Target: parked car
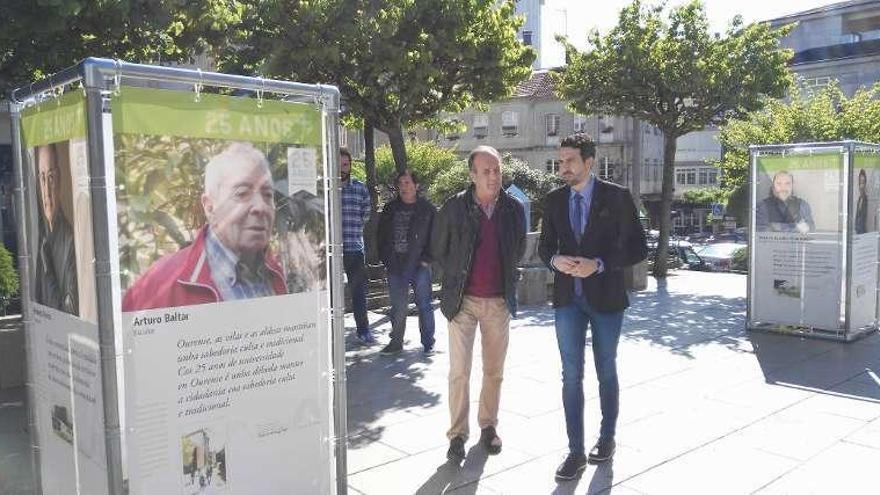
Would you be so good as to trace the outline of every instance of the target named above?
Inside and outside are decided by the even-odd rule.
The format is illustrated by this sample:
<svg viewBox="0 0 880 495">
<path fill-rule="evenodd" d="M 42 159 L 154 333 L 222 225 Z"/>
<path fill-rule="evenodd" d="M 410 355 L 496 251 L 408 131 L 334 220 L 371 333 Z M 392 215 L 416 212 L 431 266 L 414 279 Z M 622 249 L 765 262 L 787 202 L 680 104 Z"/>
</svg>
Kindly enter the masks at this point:
<svg viewBox="0 0 880 495">
<path fill-rule="evenodd" d="M 696 250 L 697 255 L 705 262 L 710 271 L 731 271 L 733 267 L 733 260 L 737 252 L 741 250 L 747 249 L 747 245 L 742 243 L 736 243 L 725 242 L 705 245 Z"/>
<path fill-rule="evenodd" d="M 687 241 L 670 239 L 669 244 L 668 259 L 667 266 L 670 268 L 682 268 L 692 270 L 709 270 L 708 266 L 695 251 L 693 244 Z M 649 269 L 653 268 L 653 264 L 656 259 L 656 253 L 657 241 L 648 241 L 648 251 Z"/>
</svg>

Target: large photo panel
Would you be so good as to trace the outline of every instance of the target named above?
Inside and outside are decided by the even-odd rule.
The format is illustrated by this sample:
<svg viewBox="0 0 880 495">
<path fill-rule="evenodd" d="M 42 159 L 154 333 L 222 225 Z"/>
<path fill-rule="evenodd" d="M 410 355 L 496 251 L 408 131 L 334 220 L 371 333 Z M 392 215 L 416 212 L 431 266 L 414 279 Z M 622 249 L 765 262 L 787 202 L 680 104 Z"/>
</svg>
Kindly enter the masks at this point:
<svg viewBox="0 0 880 495">
<path fill-rule="evenodd" d="M 850 217 L 852 237 L 852 265 L 849 297 L 850 319 L 851 328 L 856 329 L 875 325 L 877 320 L 878 254 L 878 210 L 880 206 L 880 154 L 876 147 L 857 147 L 852 157 L 851 180 L 853 194 L 850 199 Z"/>
<path fill-rule="evenodd" d="M 170 493 L 329 493 L 332 479 L 331 408 L 329 390 L 329 319 L 322 113 L 313 105 L 206 94 L 196 98 L 190 93 L 125 87 L 112 101 L 121 312 L 126 351 L 125 378 L 129 485 L 133 494 Z"/>
<path fill-rule="evenodd" d="M 843 236 L 844 226 L 840 220 L 845 198 L 842 150 L 824 148 L 788 150 L 784 153 L 760 154 L 756 157 L 754 180 L 755 198 L 753 215 L 755 232 L 753 249 L 755 266 L 751 269 L 753 284 L 751 307 L 753 320 L 768 323 L 809 326 L 830 330 L 839 329 L 841 322 Z"/>
<path fill-rule="evenodd" d="M 75 487 L 82 493 L 107 494 L 107 474 L 105 448 L 100 345 L 98 337 L 92 220 L 85 111 L 86 101 L 82 91 L 72 91 L 58 98 L 24 109 L 21 119 L 21 136 L 24 155 L 23 173 L 27 190 L 24 222 L 29 254 L 29 295 L 31 318 L 27 327 L 34 399 L 33 408 L 37 441 L 40 451 L 41 489 L 44 494 L 67 494 Z"/>
</svg>

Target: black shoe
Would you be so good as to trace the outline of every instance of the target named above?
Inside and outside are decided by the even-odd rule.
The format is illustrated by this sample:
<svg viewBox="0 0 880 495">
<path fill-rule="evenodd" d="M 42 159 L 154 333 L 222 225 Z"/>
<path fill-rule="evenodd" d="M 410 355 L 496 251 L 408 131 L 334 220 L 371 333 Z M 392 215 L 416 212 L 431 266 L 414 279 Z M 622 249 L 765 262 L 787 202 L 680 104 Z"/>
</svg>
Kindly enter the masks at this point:
<svg viewBox="0 0 880 495">
<path fill-rule="evenodd" d="M 555 478 L 556 481 L 567 481 L 576 479 L 580 477 L 585 469 L 587 464 L 587 458 L 582 454 L 572 454 L 570 453 L 556 471 Z"/>
<path fill-rule="evenodd" d="M 589 464 L 597 464 L 608 461 L 613 457 L 616 449 L 616 444 L 613 439 L 605 440 L 600 439 L 589 453 L 588 460 Z"/>
<path fill-rule="evenodd" d="M 385 346 L 381 351 L 380 349 L 380 354 L 385 355 L 395 355 L 401 353 L 403 349 L 402 344 L 391 342 Z"/>
<path fill-rule="evenodd" d="M 459 461 L 465 458 L 465 453 L 464 444 L 465 442 L 463 437 L 457 436 L 450 440 L 450 444 L 449 448 L 447 452 L 447 459 L 457 461 Z"/>
<path fill-rule="evenodd" d="M 492 425 L 482 429 L 481 434 L 480 442 L 490 455 L 496 455 L 500 453 L 502 448 L 502 443 L 500 438 L 497 434 L 495 429 Z"/>
<path fill-rule="evenodd" d="M 423 354 L 425 357 L 429 357 L 434 356 L 436 352 L 435 351 L 433 347 L 424 347 L 423 350 Z"/>
</svg>

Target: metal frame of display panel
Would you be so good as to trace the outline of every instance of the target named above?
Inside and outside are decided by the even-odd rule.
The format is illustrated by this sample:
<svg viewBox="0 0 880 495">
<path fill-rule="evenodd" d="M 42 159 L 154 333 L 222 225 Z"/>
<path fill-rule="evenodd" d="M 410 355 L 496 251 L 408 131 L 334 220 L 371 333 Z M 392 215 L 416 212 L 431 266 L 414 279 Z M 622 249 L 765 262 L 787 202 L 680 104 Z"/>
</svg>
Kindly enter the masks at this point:
<svg viewBox="0 0 880 495">
<path fill-rule="evenodd" d="M 852 177 L 854 153 L 869 150 L 880 154 L 880 146 L 873 144 L 854 141 L 833 142 L 801 143 L 794 144 L 749 146 L 749 161 L 750 178 L 749 185 L 749 268 L 747 288 L 747 307 L 746 326 L 748 330 L 797 335 L 801 336 L 839 341 L 852 341 L 876 331 L 880 306 L 880 297 L 876 298 L 873 324 L 857 328 L 850 328 L 852 310 L 850 292 L 853 276 L 853 229 L 850 221 L 851 215 L 850 206 L 854 192 Z M 840 324 L 836 328 L 813 326 L 794 321 L 787 323 L 757 321 L 754 316 L 755 276 L 757 251 L 756 247 L 756 216 L 758 196 L 757 187 L 757 160 L 759 156 L 773 155 L 784 156 L 790 154 L 813 154 L 817 152 L 839 152 L 843 158 L 843 166 L 840 173 L 842 187 L 839 208 L 839 216 L 841 252 L 841 286 L 839 290 Z M 873 289 L 880 295 L 880 286 Z"/>
<path fill-rule="evenodd" d="M 204 86 L 252 91 L 261 100 L 265 94 L 274 94 L 289 102 L 312 102 L 320 108 L 322 116 L 325 204 L 328 209 L 327 221 L 330 310 L 331 348 L 329 377 L 332 401 L 333 449 L 335 459 L 336 493 L 347 494 L 347 396 L 346 389 L 341 204 L 339 173 L 339 126 L 340 94 L 336 86 L 308 84 L 172 67 L 153 66 L 108 59 L 88 58 L 78 64 L 32 84 L 10 92 L 17 205 L 19 225 L 23 227 L 27 188 L 21 139 L 21 111 L 28 107 L 60 96 L 68 86 L 79 83 L 86 95 L 87 136 L 98 309 L 98 327 L 101 352 L 102 385 L 109 494 L 116 495 L 128 493 L 125 485 L 120 408 L 122 403 L 117 382 L 122 352 L 113 287 L 112 252 L 116 240 L 109 238 L 110 215 L 116 211 L 109 206 L 108 186 L 114 183 L 114 171 L 106 168 L 112 163 L 112 146 L 106 146 L 105 140 L 112 137 L 112 123 L 109 119 L 111 94 L 131 81 L 150 81 L 156 83 L 177 83 L 190 86 L 198 93 Z M 20 246 L 19 263 L 20 273 L 28 274 L 31 260 L 25 229 L 20 228 L 18 233 Z M 31 322 L 29 276 L 23 276 L 21 290 L 26 339 L 30 338 L 27 329 Z M 29 421 L 32 443 L 36 445 L 33 412 L 33 370 L 28 362 Z M 33 450 L 36 487 L 41 493 L 39 447 Z"/>
</svg>

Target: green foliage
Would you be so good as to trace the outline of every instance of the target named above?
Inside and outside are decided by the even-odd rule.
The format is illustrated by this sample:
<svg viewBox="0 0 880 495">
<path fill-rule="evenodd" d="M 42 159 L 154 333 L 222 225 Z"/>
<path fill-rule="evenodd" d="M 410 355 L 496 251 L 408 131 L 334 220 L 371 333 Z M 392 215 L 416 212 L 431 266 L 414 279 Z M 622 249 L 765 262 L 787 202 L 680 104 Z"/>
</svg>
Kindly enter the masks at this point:
<svg viewBox="0 0 880 495">
<path fill-rule="evenodd" d="M 139 62 L 185 61 L 200 53 L 226 44 L 232 27 L 241 21 L 244 7 L 236 0 L 3 0 L 0 4 L 0 17 L 4 24 L 0 32 L 0 89 L 10 89 L 49 75 L 90 56 L 122 59 Z"/>
<path fill-rule="evenodd" d="M 584 114 L 615 114 L 635 117 L 659 127 L 669 140 L 712 124 L 717 124 L 761 108 L 764 96 L 781 97 L 789 86 L 791 77 L 786 66 L 792 52 L 779 49 L 779 38 L 791 30 L 792 26 L 774 29 L 764 22 L 742 26 L 741 19 L 735 18 L 723 36 L 716 37 L 710 31 L 703 4 L 697 0 L 671 9 L 666 20 L 662 16 L 662 7 L 648 7 L 636 0 L 622 10 L 617 25 L 604 37 L 594 30 L 588 37 L 588 50 L 582 53 L 568 43 L 566 50 L 571 62 L 567 70 L 559 75 L 561 92 L 576 110 Z"/>
<path fill-rule="evenodd" d="M 543 214 L 543 197 L 553 189 L 562 185 L 562 180 L 557 176 L 532 168 L 528 164 L 505 154 L 503 158 L 502 173 L 502 182 L 505 189 L 513 184 L 520 188 L 531 200 L 532 225 L 537 226 Z M 428 189 L 428 196 L 433 203 L 439 206 L 452 196 L 468 187 L 471 183 L 468 167 L 465 161 L 461 161 L 455 165 L 442 171 Z"/>
<path fill-rule="evenodd" d="M 428 193 L 428 197 L 433 203 L 439 207 L 448 199 L 469 186 L 471 182 L 469 171 L 466 161 L 461 162 L 441 172 L 433 183 L 429 184 Z"/>
<path fill-rule="evenodd" d="M 787 101 L 774 100 L 768 101 L 765 109 L 748 115 L 741 119 L 732 121 L 721 127 L 718 138 L 726 152 L 718 165 L 723 171 L 722 187 L 729 192 L 743 189 L 748 182 L 749 170 L 749 145 L 834 141 L 849 139 L 880 143 L 880 102 L 877 98 L 880 86 L 859 89 L 852 97 L 847 97 L 835 82 L 815 92 L 806 91 L 797 86 L 793 88 Z"/>
<path fill-rule="evenodd" d="M 445 170 L 462 163 L 462 159 L 458 157 L 454 150 L 440 146 L 433 142 L 427 141 L 409 141 L 407 148 L 408 167 L 416 173 L 423 186 L 426 186 L 433 183 L 438 175 Z M 394 180 L 397 172 L 390 146 L 383 146 L 376 149 L 376 164 L 379 183 L 394 187 Z"/>
<path fill-rule="evenodd" d="M 0 312 L 5 312 L 12 299 L 19 294 L 19 279 L 13 259 L 10 253 L 4 246 L 0 246 Z"/>
<path fill-rule="evenodd" d="M 703 188 L 686 191 L 683 195 L 683 200 L 690 203 L 706 205 L 717 203 L 726 204 L 727 196 L 720 188 L 713 187 L 711 188 Z"/>
<path fill-rule="evenodd" d="M 339 86 L 347 109 L 373 127 L 389 135 L 398 171 L 406 167 L 406 154 L 402 130 L 433 118 L 442 111 L 458 111 L 477 101 L 493 101 L 507 96 L 515 85 L 530 75 L 534 52 L 517 39 L 516 32 L 523 20 L 515 16 L 514 2 L 506 1 L 500 5 L 494 0 L 312 0 L 266 1 L 246 0 L 247 9 L 238 44 L 231 45 L 222 62 L 225 67 L 251 72 L 260 71 L 270 76 L 307 82 L 330 83 Z"/>
<path fill-rule="evenodd" d="M 566 71 L 556 75 L 560 94 L 569 100 L 572 108 L 582 114 L 606 114 L 630 116 L 654 125 L 664 133 L 664 167 L 660 214 L 659 256 L 655 276 L 666 276 L 666 253 L 671 224 L 676 139 L 685 134 L 738 117 L 762 108 L 767 98 L 781 98 L 790 85 L 791 77 L 787 67 L 791 52 L 779 49 L 779 39 L 792 29 L 792 25 L 776 29 L 765 23 L 743 25 L 739 17 L 733 19 L 724 35 L 716 36 L 710 31 L 703 4 L 697 0 L 673 8 L 663 17 L 663 7 L 646 6 L 639 0 L 634 1 L 621 10 L 617 26 L 603 36 L 596 31 L 589 33 L 587 51 L 581 52 L 563 39 L 570 64 Z"/>
<path fill-rule="evenodd" d="M 730 269 L 733 271 L 737 271 L 744 272 L 748 271 L 749 259 L 748 251 L 748 247 L 744 247 L 735 251 L 732 256 Z"/>
</svg>

